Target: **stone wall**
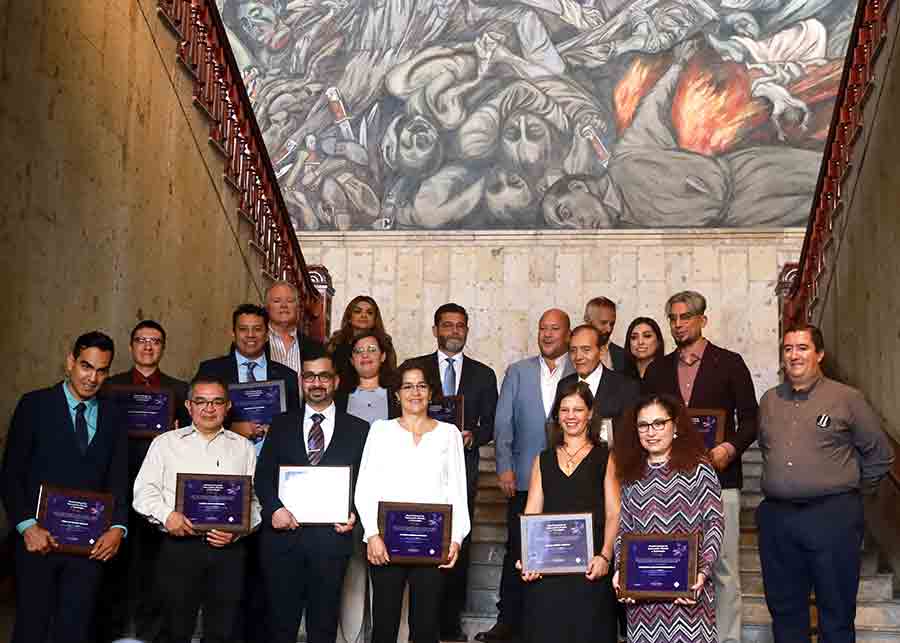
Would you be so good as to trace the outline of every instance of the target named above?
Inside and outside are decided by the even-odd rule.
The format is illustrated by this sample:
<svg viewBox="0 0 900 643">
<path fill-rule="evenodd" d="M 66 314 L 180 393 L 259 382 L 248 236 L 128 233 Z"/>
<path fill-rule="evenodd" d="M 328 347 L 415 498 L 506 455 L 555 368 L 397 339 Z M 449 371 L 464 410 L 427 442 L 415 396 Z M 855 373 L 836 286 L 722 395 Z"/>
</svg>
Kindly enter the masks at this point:
<svg viewBox="0 0 900 643">
<path fill-rule="evenodd" d="M 477 233 L 399 233 L 375 235 L 363 232 L 300 234 L 306 260 L 327 265 L 333 277 L 336 291 L 332 318 L 336 330 L 347 302 L 358 294 L 371 294 L 379 304 L 401 359 L 434 350 L 435 344 L 431 331 L 433 310 L 445 301 L 455 301 L 469 309 L 471 326 L 467 352 L 491 365 L 501 378 L 508 363 L 537 352 L 536 332 L 539 315 L 550 306 L 562 307 L 577 324 L 582 318 L 585 300 L 602 294 L 615 300 L 620 308 L 613 340 L 621 344 L 630 319 L 644 314 L 664 322 L 664 301 L 673 292 L 689 288 L 704 292 L 709 302 L 707 335 L 714 341 L 744 354 L 760 394 L 777 381 L 778 356 L 777 345 L 778 313 L 774 287 L 781 265 L 797 259 L 804 232 L 797 230 L 718 231 L 694 230 L 675 232 L 648 231 Z M 666 325 L 662 324 L 669 347 L 672 343 Z"/>
<path fill-rule="evenodd" d="M 35 3 L 16 0 L 0 5 L 0 55 L 4 89 L 0 99 L 0 145 L 7 160 L 6 171 L 0 173 L 0 191 L 5 199 L 0 225 L 0 264 L 6 305 L 0 311 L 5 382 L 0 392 L 0 433 L 5 434 L 14 403 L 23 392 L 55 382 L 63 376 L 64 358 L 77 334 L 97 327 L 111 334 L 119 347 L 113 370 L 129 367 L 128 332 L 144 316 L 159 319 L 170 333 L 164 369 L 185 378 L 193 374 L 200 359 L 223 352 L 229 344 L 231 308 L 245 299 L 260 300 L 259 260 L 247 246 L 248 232 L 237 218 L 234 196 L 222 181 L 222 159 L 207 143 L 208 126 L 191 104 L 192 83 L 175 61 L 175 39 L 156 16 L 156 3 L 151 0 L 120 2 Z"/>
</svg>

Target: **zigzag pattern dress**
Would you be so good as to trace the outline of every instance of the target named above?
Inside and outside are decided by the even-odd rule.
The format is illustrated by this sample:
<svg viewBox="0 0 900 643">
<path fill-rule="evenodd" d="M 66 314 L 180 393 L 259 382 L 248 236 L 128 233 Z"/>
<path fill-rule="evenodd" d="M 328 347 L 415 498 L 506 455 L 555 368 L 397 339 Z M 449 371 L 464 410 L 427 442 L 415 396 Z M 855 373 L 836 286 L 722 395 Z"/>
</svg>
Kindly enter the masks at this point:
<svg viewBox="0 0 900 643">
<path fill-rule="evenodd" d="M 714 470 L 707 463 L 701 463 L 689 473 L 672 471 L 667 463 L 653 465 L 649 463 L 644 478 L 634 483 L 623 486 L 619 534 L 616 541 L 615 556 L 616 568 L 619 569 L 621 537 L 623 533 L 646 533 L 701 532 L 698 572 L 706 574 L 707 579 L 696 604 L 691 606 L 676 605 L 669 602 L 640 602 L 627 606 L 627 643 L 717 643 L 717 632 L 715 622 L 715 595 L 710 573 L 718 556 L 724 531 L 724 524 L 720 484 Z"/>
</svg>

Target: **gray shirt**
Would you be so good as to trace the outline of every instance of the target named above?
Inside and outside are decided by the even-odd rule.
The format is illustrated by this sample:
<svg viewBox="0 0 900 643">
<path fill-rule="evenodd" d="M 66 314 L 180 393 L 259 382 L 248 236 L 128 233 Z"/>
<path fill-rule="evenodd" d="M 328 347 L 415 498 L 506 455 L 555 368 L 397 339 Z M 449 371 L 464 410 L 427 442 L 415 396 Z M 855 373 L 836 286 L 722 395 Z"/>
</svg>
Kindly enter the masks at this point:
<svg viewBox="0 0 900 643">
<path fill-rule="evenodd" d="M 767 497 L 782 499 L 806 499 L 842 493 L 862 488 L 874 487 L 889 471 L 893 461 L 891 445 L 881 428 L 881 421 L 859 390 L 822 376 L 807 391 L 795 391 L 787 381 L 767 391 L 760 402 L 759 443 L 763 456 L 762 489 Z"/>
<path fill-rule="evenodd" d="M 388 419 L 388 394 L 386 389 L 382 387 L 374 389 L 362 389 L 358 388 L 349 395 L 347 407 L 347 413 L 367 421 L 370 425 L 377 420 L 384 420 Z"/>
</svg>

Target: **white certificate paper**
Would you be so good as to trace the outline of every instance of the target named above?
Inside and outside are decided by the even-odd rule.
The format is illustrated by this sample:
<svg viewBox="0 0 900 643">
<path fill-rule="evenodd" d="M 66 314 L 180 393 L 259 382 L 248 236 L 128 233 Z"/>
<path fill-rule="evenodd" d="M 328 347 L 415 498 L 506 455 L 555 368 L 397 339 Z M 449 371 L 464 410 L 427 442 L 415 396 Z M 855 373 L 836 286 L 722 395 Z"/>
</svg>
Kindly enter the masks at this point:
<svg viewBox="0 0 900 643">
<path fill-rule="evenodd" d="M 278 495 L 283 505 L 291 512 L 299 524 L 324 524 L 345 523 L 349 520 L 350 508 L 351 467 L 321 466 L 281 466 L 279 470 Z"/>
</svg>

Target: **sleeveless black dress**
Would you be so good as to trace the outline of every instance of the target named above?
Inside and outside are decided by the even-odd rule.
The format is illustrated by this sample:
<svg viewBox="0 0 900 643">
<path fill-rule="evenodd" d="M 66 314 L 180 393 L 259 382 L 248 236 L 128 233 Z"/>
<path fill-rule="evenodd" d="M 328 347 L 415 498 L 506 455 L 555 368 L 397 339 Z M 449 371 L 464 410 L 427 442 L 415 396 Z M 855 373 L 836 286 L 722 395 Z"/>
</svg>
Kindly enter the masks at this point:
<svg viewBox="0 0 900 643">
<path fill-rule="evenodd" d="M 616 598 L 611 584 L 612 568 L 607 575 L 591 582 L 583 575 L 547 576 L 526 585 L 523 630 L 523 640 L 527 643 L 616 643 Z M 544 498 L 543 513 L 593 513 L 595 555 L 602 551 L 605 516 L 604 495 L 603 489 L 609 452 L 605 445 L 595 446 L 570 476 L 566 476 L 558 465 L 555 449 L 551 448 L 541 453 L 539 460 Z"/>
</svg>

